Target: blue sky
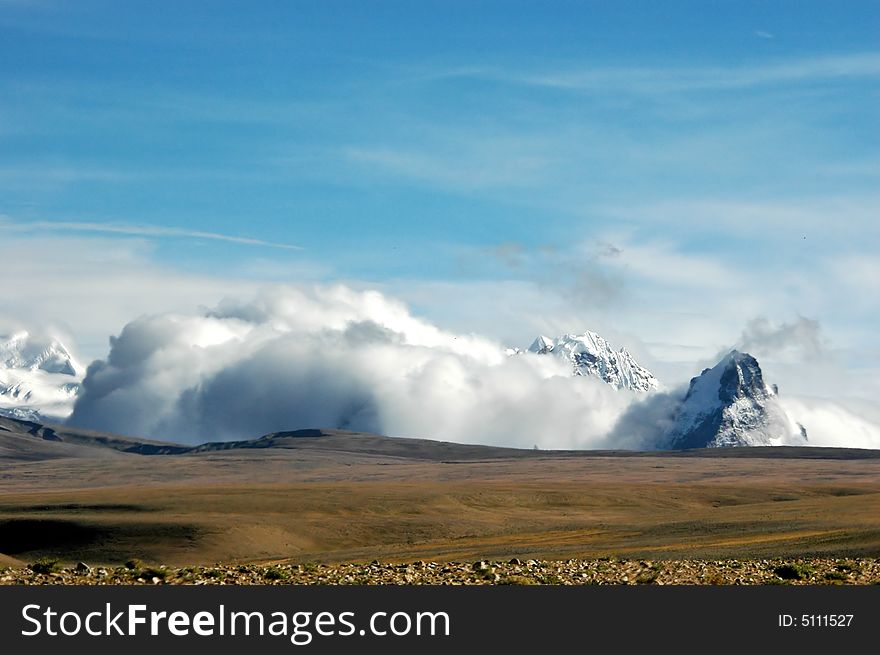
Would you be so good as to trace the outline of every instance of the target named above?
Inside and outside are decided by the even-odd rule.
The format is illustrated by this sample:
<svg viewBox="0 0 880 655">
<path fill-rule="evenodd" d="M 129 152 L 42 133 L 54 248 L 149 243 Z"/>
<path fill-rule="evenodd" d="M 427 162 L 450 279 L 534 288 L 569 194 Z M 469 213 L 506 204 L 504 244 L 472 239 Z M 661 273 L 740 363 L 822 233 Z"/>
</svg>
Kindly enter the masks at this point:
<svg viewBox="0 0 880 655">
<path fill-rule="evenodd" d="M 54 2 L 53 0 L 0 0 L 0 252 L 15 271 L 1 314 L 32 321 L 58 323 L 74 334 L 88 356 L 102 356 L 107 336 L 118 331 L 128 317 L 209 303 L 255 284 L 346 281 L 406 300 L 418 314 L 452 330 L 474 331 L 523 346 L 538 330 L 553 333 L 595 330 L 628 345 L 658 369 L 685 375 L 743 338 L 751 321 L 766 321 L 776 335 L 808 321 L 824 354 L 817 369 L 815 351 L 794 341 L 776 364 L 779 376 L 805 365 L 825 374 L 831 360 L 843 379 L 875 380 L 880 358 L 875 338 L 880 270 L 880 2 Z M 52 268 L 31 269 L 35 252 Z M 125 284 L 100 279 L 109 270 Z M 794 382 L 814 379 L 798 368 Z"/>
</svg>

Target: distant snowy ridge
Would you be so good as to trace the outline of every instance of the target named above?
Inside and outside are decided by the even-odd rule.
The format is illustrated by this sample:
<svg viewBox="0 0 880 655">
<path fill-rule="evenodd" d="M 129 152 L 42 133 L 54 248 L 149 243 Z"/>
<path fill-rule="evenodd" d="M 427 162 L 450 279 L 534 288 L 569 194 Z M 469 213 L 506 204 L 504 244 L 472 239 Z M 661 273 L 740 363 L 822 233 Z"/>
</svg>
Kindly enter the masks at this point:
<svg viewBox="0 0 880 655">
<path fill-rule="evenodd" d="M 52 338 L 37 338 L 24 330 L 7 337 L 0 337 L 0 414 L 32 420 L 41 418 L 54 419 L 64 419 L 71 413 L 74 401 L 79 389 L 84 370 L 60 341 Z"/>
<path fill-rule="evenodd" d="M 50 373 L 56 373 L 74 376 L 82 375 L 83 370 L 61 342 L 55 339 L 37 339 L 33 337 L 26 331 L 20 331 L 7 338 L 0 337 L 0 368 L 13 369 L 41 370 Z"/>
<path fill-rule="evenodd" d="M 568 334 L 554 339 L 542 335 L 536 338 L 527 351 L 532 353 L 558 357 L 570 363 L 573 376 L 593 376 L 618 389 L 639 392 L 649 392 L 657 389 L 659 385 L 657 378 L 649 371 L 638 364 L 629 352 L 624 348 L 615 351 L 604 338 L 593 332 L 588 331 L 580 335 Z"/>
<path fill-rule="evenodd" d="M 807 440 L 806 430 L 788 416 L 779 403 L 776 390 L 765 383 L 761 369 L 756 359 L 750 355 L 733 350 L 724 357 L 714 367 L 705 369 L 700 375 L 692 378 L 688 391 L 675 413 L 673 426 L 666 434 L 661 447 L 676 449 L 713 447 L 791 445 L 805 444 Z"/>
</svg>

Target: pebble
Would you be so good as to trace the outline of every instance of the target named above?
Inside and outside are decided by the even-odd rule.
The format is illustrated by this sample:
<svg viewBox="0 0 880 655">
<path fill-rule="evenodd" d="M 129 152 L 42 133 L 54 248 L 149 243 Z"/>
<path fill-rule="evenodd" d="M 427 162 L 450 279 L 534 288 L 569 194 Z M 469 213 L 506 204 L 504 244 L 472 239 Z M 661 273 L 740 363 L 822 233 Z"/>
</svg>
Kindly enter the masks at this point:
<svg viewBox="0 0 880 655">
<path fill-rule="evenodd" d="M 880 558 L 818 558 L 747 560 L 655 560 L 593 559 L 554 561 L 527 560 L 524 566 L 517 557 L 507 561 L 381 563 L 376 559 L 370 564 L 328 564 L 218 565 L 210 567 L 161 567 L 164 575 L 159 577 L 121 567 L 102 567 L 94 569 L 83 563 L 51 573 L 36 573 L 27 568 L 0 569 L 0 585 L 65 584 L 87 585 L 102 584 L 186 584 L 193 585 L 216 584 L 359 584 L 408 584 L 453 585 L 514 584 L 645 584 L 668 585 L 713 584 L 836 584 L 859 585 L 880 584 Z M 776 571 L 786 566 L 786 577 L 782 578 Z M 791 579 L 792 566 L 798 574 Z"/>
</svg>

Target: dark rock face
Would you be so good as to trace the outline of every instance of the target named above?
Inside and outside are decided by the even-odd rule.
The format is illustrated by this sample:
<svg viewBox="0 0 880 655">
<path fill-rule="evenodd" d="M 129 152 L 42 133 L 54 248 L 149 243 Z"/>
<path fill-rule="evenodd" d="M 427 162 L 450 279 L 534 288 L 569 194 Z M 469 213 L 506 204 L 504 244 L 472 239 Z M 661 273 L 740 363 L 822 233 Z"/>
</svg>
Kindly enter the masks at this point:
<svg viewBox="0 0 880 655">
<path fill-rule="evenodd" d="M 718 408 L 705 416 L 704 419 L 695 426 L 677 433 L 673 433 L 673 437 L 668 444 L 671 449 L 689 449 L 710 447 L 714 442 L 721 429 L 723 417 L 722 409 Z"/>
<path fill-rule="evenodd" d="M 719 395 L 722 402 L 730 404 L 739 399 L 746 398 L 757 400 L 766 400 L 770 395 L 764 382 L 762 372 L 757 361 L 753 356 L 732 351 L 729 364 L 725 369 L 721 377 Z"/>
</svg>

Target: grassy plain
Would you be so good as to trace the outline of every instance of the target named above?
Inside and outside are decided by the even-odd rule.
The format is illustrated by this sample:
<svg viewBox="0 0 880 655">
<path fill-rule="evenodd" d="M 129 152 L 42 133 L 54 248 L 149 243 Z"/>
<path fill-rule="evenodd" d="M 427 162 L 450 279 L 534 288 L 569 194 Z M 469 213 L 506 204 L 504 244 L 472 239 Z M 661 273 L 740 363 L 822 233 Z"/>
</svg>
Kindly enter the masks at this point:
<svg viewBox="0 0 880 655">
<path fill-rule="evenodd" d="M 880 452 L 813 449 L 777 449 L 655 454 L 514 451 L 341 433 L 280 438 L 262 445 L 149 456 L 89 443 L 85 436 L 18 434 L 7 423 L 0 440 L 0 566 L 45 557 L 114 565 L 133 558 L 172 566 L 232 562 L 461 561 L 514 558 L 550 560 L 605 557 L 669 559 L 698 558 L 847 557 L 880 556 Z M 41 457 L 20 455 L 33 452 L 22 439 L 40 439 Z"/>
</svg>

